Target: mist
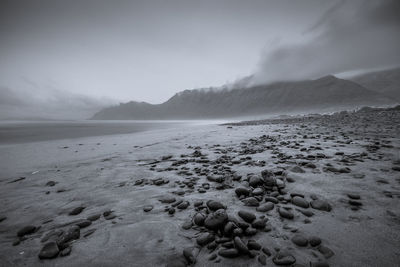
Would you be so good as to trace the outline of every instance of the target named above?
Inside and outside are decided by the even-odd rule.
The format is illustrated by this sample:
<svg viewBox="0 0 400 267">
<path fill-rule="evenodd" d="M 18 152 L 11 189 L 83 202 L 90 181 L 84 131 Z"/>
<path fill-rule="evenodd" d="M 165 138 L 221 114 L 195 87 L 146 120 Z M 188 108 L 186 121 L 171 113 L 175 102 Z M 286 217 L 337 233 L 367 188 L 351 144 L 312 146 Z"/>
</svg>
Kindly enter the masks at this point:
<svg viewBox="0 0 400 267">
<path fill-rule="evenodd" d="M 322 14 L 320 18 L 303 32 L 302 38 L 295 43 L 278 42 L 265 48 L 254 76 L 252 78 L 252 84 L 259 84 L 285 80 L 315 79 L 330 74 L 345 73 L 351 71 L 358 71 L 397 66 L 400 61 L 399 49 L 400 45 L 400 1 L 392 0 L 377 1 L 373 0 L 357 0 L 355 1 L 337 1 Z"/>
</svg>

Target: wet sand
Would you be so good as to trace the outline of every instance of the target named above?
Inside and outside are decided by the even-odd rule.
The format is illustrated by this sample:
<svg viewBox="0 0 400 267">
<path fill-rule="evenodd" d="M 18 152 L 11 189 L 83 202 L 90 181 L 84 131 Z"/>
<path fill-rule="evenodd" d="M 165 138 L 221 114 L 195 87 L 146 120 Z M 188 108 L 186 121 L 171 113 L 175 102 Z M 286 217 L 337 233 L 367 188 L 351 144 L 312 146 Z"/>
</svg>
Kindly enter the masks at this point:
<svg viewBox="0 0 400 267">
<path fill-rule="evenodd" d="M 304 266 L 396 266 L 400 261 L 399 243 L 400 237 L 400 111 L 385 111 L 381 112 L 358 113 L 241 123 L 229 125 L 206 125 L 105 137 L 96 137 L 47 142 L 40 145 L 28 144 L 2 162 L 0 198 L 0 264 L 6 266 L 184 266 L 256 266 L 284 264 Z M 26 163 L 11 165 L 26 153 Z M 37 154 L 37 161 L 28 160 Z"/>
</svg>

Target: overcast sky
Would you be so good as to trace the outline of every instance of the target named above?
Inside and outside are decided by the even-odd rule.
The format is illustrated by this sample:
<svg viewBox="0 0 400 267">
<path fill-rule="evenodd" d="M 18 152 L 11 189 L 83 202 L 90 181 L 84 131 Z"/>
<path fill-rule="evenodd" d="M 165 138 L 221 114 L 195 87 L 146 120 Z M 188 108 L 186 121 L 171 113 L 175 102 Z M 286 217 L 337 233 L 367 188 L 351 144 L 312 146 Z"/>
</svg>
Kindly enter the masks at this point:
<svg viewBox="0 0 400 267">
<path fill-rule="evenodd" d="M 42 88 L 55 88 L 62 91 L 97 97 L 105 97 L 124 102 L 131 100 L 161 103 L 178 91 L 202 87 L 219 86 L 255 72 L 261 82 L 287 77 L 306 78 L 322 74 L 314 68 L 328 72 L 333 70 L 340 72 L 363 68 L 371 68 L 398 63 L 399 56 L 393 55 L 393 47 L 399 44 L 398 27 L 399 21 L 389 7 L 370 21 L 373 11 L 384 2 L 376 0 L 360 0 L 355 4 L 349 4 L 343 1 L 301 0 L 255 0 L 251 1 L 235 0 L 153 0 L 131 1 L 71 0 L 25 0 L 2 1 L 0 7 L 0 85 L 11 89 L 38 90 Z M 374 40 L 374 46 L 391 51 L 379 54 L 386 59 L 360 61 L 361 51 L 357 56 L 357 64 L 343 64 L 344 57 L 350 60 L 351 53 L 340 57 L 338 64 L 326 67 L 332 59 L 354 44 L 361 45 L 366 41 L 370 42 L 373 38 L 367 34 L 356 37 L 357 30 L 367 32 L 371 25 L 381 25 L 373 28 L 374 34 L 388 28 L 376 37 L 382 38 L 392 36 L 385 40 Z M 325 60 L 312 63 L 314 67 L 307 67 L 298 75 L 291 75 L 313 57 L 312 52 L 316 49 L 316 56 L 321 57 L 322 53 L 333 54 Z M 341 33 L 349 25 L 358 25 L 350 28 L 353 41 L 340 45 L 340 38 L 348 38 Z M 376 4 L 364 9 L 364 2 Z M 388 12 L 391 21 L 387 22 L 384 12 Z M 389 48 L 385 46 L 388 42 L 392 44 Z"/>
</svg>

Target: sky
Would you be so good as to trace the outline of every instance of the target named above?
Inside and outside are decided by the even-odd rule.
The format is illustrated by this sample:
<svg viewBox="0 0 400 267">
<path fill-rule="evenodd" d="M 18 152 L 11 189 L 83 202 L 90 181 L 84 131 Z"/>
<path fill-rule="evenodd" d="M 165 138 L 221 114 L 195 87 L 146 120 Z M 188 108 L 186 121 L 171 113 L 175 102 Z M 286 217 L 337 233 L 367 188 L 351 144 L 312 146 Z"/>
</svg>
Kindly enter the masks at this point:
<svg viewBox="0 0 400 267">
<path fill-rule="evenodd" d="M 400 62 L 398 50 L 399 44 L 399 0 L 377 0 L 326 1 L 318 0 L 204 0 L 200 1 L 182 0 L 105 1 L 101 0 L 2 0 L 0 6 L 0 91 L 18 92 L 20 96 L 40 96 L 43 101 L 62 98 L 69 94 L 79 97 L 96 99 L 102 105 L 119 102 L 144 101 L 151 103 L 162 103 L 181 90 L 223 85 L 254 73 L 254 83 L 264 83 L 285 79 L 309 79 L 328 74 L 396 65 Z"/>
</svg>

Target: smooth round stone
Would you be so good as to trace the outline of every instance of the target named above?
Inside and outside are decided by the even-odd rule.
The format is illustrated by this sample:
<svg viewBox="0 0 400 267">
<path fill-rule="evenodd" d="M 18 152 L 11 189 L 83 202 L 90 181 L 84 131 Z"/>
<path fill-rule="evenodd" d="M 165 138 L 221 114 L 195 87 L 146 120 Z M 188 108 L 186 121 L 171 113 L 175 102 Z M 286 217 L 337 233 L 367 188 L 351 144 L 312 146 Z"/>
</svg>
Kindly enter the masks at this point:
<svg viewBox="0 0 400 267">
<path fill-rule="evenodd" d="M 249 223 L 253 222 L 256 218 L 256 217 L 253 213 L 246 211 L 242 210 L 238 212 L 238 215 L 245 221 Z"/>
<path fill-rule="evenodd" d="M 233 258 L 238 256 L 239 255 L 239 251 L 238 250 L 234 248 L 229 248 L 231 249 L 221 249 L 218 251 L 218 255 L 219 255 L 226 258 Z"/>
<path fill-rule="evenodd" d="M 91 221 L 95 221 L 99 219 L 101 216 L 100 212 L 99 214 L 95 214 L 88 217 L 86 218 Z"/>
<path fill-rule="evenodd" d="M 210 243 L 215 240 L 215 239 L 214 235 L 213 235 L 209 233 L 204 233 L 200 235 L 196 240 L 197 244 L 201 246 L 204 246 Z"/>
<path fill-rule="evenodd" d="M 326 201 L 318 199 L 311 201 L 311 203 L 310 203 L 312 208 L 323 211 L 327 211 L 327 212 L 331 211 L 332 208 L 330 204 Z"/>
<path fill-rule="evenodd" d="M 74 224 L 76 225 L 80 227 L 80 228 L 84 228 L 91 225 L 92 223 L 92 221 L 84 219 L 78 221 Z"/>
<path fill-rule="evenodd" d="M 351 199 L 358 200 L 361 198 L 359 194 L 354 194 L 350 193 L 346 195 Z"/>
<path fill-rule="evenodd" d="M 79 239 L 80 235 L 80 230 L 79 226 L 75 225 L 69 228 L 58 238 L 57 243 L 58 245 L 62 247 L 67 243 L 70 241 L 74 240 Z"/>
<path fill-rule="evenodd" d="M 279 204 L 277 203 L 279 202 L 277 198 L 269 196 L 268 196 L 264 198 L 265 202 L 271 202 L 275 204 Z"/>
<path fill-rule="evenodd" d="M 69 215 L 77 215 L 81 213 L 85 208 L 86 207 L 80 206 L 82 207 L 77 207 L 73 209 L 73 210 L 69 212 Z"/>
<path fill-rule="evenodd" d="M 266 202 L 268 203 L 263 204 L 256 208 L 257 211 L 260 212 L 266 212 L 272 210 L 274 207 L 274 203 L 270 202 Z"/>
<path fill-rule="evenodd" d="M 259 250 L 263 247 L 261 245 L 254 240 L 249 240 L 247 246 L 249 250 Z"/>
<path fill-rule="evenodd" d="M 236 187 L 235 192 L 238 197 L 243 196 L 247 196 L 245 197 L 249 196 L 251 191 L 249 189 L 241 187 L 238 188 L 237 189 Z"/>
<path fill-rule="evenodd" d="M 208 200 L 206 204 L 207 204 L 208 208 L 213 211 L 215 211 L 221 209 L 226 209 L 226 206 L 221 203 L 217 201 L 212 200 Z"/>
<path fill-rule="evenodd" d="M 250 227 L 246 229 L 245 228 L 244 235 L 248 236 L 252 236 L 257 234 L 257 229 L 253 228 L 250 228 Z"/>
<path fill-rule="evenodd" d="M 195 201 L 194 203 L 194 207 L 198 207 L 202 205 L 203 203 L 203 201 Z"/>
<path fill-rule="evenodd" d="M 191 228 L 192 227 L 192 223 L 189 219 L 188 221 L 185 221 L 182 225 L 182 229 L 187 230 Z"/>
<path fill-rule="evenodd" d="M 267 261 L 267 259 L 265 255 L 262 254 L 258 256 L 258 262 L 262 265 L 266 265 Z"/>
<path fill-rule="evenodd" d="M 262 195 L 264 193 L 263 189 L 258 187 L 259 188 L 255 188 L 252 192 L 253 195 Z"/>
<path fill-rule="evenodd" d="M 318 251 L 322 254 L 323 254 L 326 259 L 327 259 L 335 255 L 333 251 L 327 247 L 320 245 L 322 246 L 318 247 Z"/>
<path fill-rule="evenodd" d="M 296 261 L 295 257 L 293 255 L 286 251 L 279 251 L 275 256 L 273 259 L 273 262 L 277 265 L 290 265 L 295 263 Z"/>
<path fill-rule="evenodd" d="M 197 213 L 194 217 L 193 220 L 196 225 L 200 226 L 204 225 L 204 223 L 206 216 L 201 213 Z"/>
<path fill-rule="evenodd" d="M 297 245 L 297 246 L 301 246 L 304 247 L 308 245 L 308 239 L 303 235 L 299 235 L 301 234 L 297 235 L 296 235 L 291 239 L 293 243 Z"/>
<path fill-rule="evenodd" d="M 25 235 L 31 234 L 35 232 L 37 228 L 36 227 L 32 225 L 27 225 L 29 226 L 26 226 L 22 228 L 17 232 L 17 236 L 20 237 L 24 236 Z"/>
<path fill-rule="evenodd" d="M 60 251 L 59 256 L 64 257 L 70 255 L 72 249 L 71 246 L 69 246 Z"/>
<path fill-rule="evenodd" d="M 300 207 L 305 208 L 309 208 L 309 204 L 308 201 L 303 198 L 299 196 L 294 196 L 291 201 L 292 201 L 293 204 Z"/>
<path fill-rule="evenodd" d="M 234 239 L 234 244 L 236 249 L 240 252 L 244 254 L 248 254 L 249 251 L 247 247 L 243 241 L 242 241 L 240 237 L 236 236 Z"/>
<path fill-rule="evenodd" d="M 143 207 L 143 211 L 146 212 L 152 211 L 151 210 L 155 207 L 151 205 L 147 205 Z"/>
<path fill-rule="evenodd" d="M 252 227 L 257 229 L 261 229 L 265 228 L 267 220 L 263 219 L 259 219 L 255 220 L 252 224 Z"/>
<path fill-rule="evenodd" d="M 279 208 L 278 211 L 280 216 L 283 218 L 289 219 L 293 219 L 294 217 L 293 213 L 292 213 L 289 211 L 285 209 L 281 208 Z"/>
<path fill-rule="evenodd" d="M 181 203 L 177 206 L 177 208 L 183 210 L 181 209 L 185 209 L 189 207 L 190 203 L 187 201 L 185 201 Z"/>
<path fill-rule="evenodd" d="M 205 227 L 212 230 L 216 230 L 224 226 L 226 221 L 227 221 L 228 217 L 225 210 L 224 209 L 220 209 L 215 212 L 208 215 L 204 222 Z"/>
<path fill-rule="evenodd" d="M 232 222 L 228 222 L 225 226 L 224 229 L 224 233 L 229 235 L 234 230 L 235 226 Z"/>
<path fill-rule="evenodd" d="M 162 197 L 158 200 L 162 203 L 166 203 L 167 204 L 172 203 L 176 201 L 175 197 L 167 195 Z"/>
<path fill-rule="evenodd" d="M 261 174 L 264 180 L 264 184 L 269 187 L 272 187 L 276 185 L 276 179 L 274 178 L 274 174 L 268 170 L 265 170 L 261 172 Z"/>
<path fill-rule="evenodd" d="M 249 179 L 249 185 L 252 187 L 256 187 L 263 184 L 263 180 L 262 179 L 260 176 L 251 176 Z"/>
<path fill-rule="evenodd" d="M 52 241 L 47 243 L 42 247 L 42 248 L 38 256 L 41 259 L 49 259 L 57 257 L 58 253 L 59 253 L 59 249 L 56 243 L 57 242 Z"/>
<path fill-rule="evenodd" d="M 254 207 L 259 206 L 259 203 L 257 199 L 253 197 L 249 197 L 241 200 L 244 204 L 246 206 L 252 206 Z"/>
<path fill-rule="evenodd" d="M 320 238 L 315 236 L 311 236 L 309 239 L 309 242 L 311 246 L 315 247 L 321 244 L 321 242 L 322 242 Z"/>
<path fill-rule="evenodd" d="M 349 199 L 348 202 L 350 205 L 355 206 L 362 206 L 362 202 L 355 200 Z"/>
</svg>

